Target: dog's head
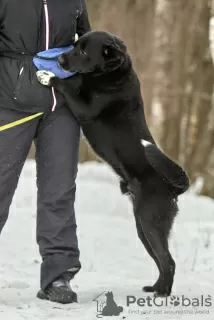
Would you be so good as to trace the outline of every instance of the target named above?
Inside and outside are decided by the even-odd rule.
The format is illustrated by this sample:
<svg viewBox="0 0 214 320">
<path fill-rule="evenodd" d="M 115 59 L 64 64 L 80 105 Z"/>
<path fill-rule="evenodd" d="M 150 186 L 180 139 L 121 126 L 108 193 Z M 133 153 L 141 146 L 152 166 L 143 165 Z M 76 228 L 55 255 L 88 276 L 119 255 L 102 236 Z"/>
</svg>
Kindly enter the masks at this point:
<svg viewBox="0 0 214 320">
<path fill-rule="evenodd" d="M 95 32 L 90 32 L 81 37 L 75 44 L 73 49 L 70 51 L 61 55 L 58 59 L 59 65 L 66 71 L 76 72 L 81 73 L 103 73 L 110 72 L 119 68 L 123 64 L 126 59 L 127 55 L 126 51 L 126 47 L 121 39 L 106 32 L 102 32 L 94 31 Z"/>
<path fill-rule="evenodd" d="M 107 298 L 109 298 L 113 299 L 113 292 L 108 292 L 105 294 Z"/>
</svg>

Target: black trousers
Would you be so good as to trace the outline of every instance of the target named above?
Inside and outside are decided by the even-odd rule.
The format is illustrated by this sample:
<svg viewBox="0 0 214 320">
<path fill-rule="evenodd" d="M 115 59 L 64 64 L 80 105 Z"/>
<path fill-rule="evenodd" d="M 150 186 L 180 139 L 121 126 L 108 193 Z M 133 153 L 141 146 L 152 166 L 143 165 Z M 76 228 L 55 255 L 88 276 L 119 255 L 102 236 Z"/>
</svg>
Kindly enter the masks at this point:
<svg viewBox="0 0 214 320">
<path fill-rule="evenodd" d="M 76 231 L 76 223 L 74 207 L 75 195 L 75 182 L 77 171 L 79 140 L 79 135 L 80 131 L 79 126 L 69 110 L 65 107 L 61 107 L 50 113 L 38 118 L 5 131 L 0 132 L 0 233 L 7 220 L 10 206 L 24 164 L 33 140 L 35 141 L 36 149 L 37 177 L 38 196 L 37 199 L 37 241 L 43 261 L 41 268 L 41 288 L 44 289 L 55 279 L 62 273 L 71 269 L 68 273 L 70 280 L 80 268 L 78 243 Z M 17 120 L 27 116 L 28 114 L 4 108 L 0 108 L 0 126 Z"/>
</svg>

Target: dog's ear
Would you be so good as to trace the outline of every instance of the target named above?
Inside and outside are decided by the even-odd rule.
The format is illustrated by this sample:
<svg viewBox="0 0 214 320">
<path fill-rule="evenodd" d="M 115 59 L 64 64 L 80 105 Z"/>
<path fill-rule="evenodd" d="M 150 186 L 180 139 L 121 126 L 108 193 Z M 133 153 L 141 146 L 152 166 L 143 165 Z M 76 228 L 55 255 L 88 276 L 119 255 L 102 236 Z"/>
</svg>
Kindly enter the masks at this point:
<svg viewBox="0 0 214 320">
<path fill-rule="evenodd" d="M 126 46 L 122 40 L 116 36 L 114 36 L 113 39 L 113 41 L 115 45 L 119 50 L 125 54 L 127 53 L 127 50 Z"/>
<path fill-rule="evenodd" d="M 103 49 L 103 56 L 105 60 L 105 65 L 108 70 L 112 71 L 120 67 L 124 62 L 126 58 L 126 53 L 121 50 L 118 46 L 113 43 L 114 44 L 109 44 L 104 46 Z"/>
</svg>

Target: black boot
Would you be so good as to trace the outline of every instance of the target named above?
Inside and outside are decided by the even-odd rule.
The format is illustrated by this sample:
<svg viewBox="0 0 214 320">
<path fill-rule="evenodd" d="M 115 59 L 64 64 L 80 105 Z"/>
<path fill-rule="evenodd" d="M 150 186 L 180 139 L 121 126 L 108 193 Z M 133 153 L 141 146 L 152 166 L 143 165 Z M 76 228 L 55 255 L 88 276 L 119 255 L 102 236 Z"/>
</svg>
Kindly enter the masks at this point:
<svg viewBox="0 0 214 320">
<path fill-rule="evenodd" d="M 77 295 L 76 293 L 72 291 L 68 278 L 67 279 L 66 274 L 63 274 L 54 281 L 44 290 L 41 289 L 37 294 L 37 298 L 44 300 L 48 300 L 53 302 L 57 302 L 62 304 L 66 304 L 70 303 L 77 302 Z"/>
</svg>

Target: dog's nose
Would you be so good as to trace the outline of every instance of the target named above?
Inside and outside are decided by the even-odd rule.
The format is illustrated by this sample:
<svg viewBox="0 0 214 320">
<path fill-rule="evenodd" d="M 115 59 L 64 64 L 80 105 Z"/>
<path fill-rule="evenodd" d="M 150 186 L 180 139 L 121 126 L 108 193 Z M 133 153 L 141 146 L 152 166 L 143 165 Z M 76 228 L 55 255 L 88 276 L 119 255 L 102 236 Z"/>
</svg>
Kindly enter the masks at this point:
<svg viewBox="0 0 214 320">
<path fill-rule="evenodd" d="M 64 62 L 65 64 L 65 59 L 63 54 L 58 57 L 58 62 L 60 66 L 63 66 Z"/>
</svg>

